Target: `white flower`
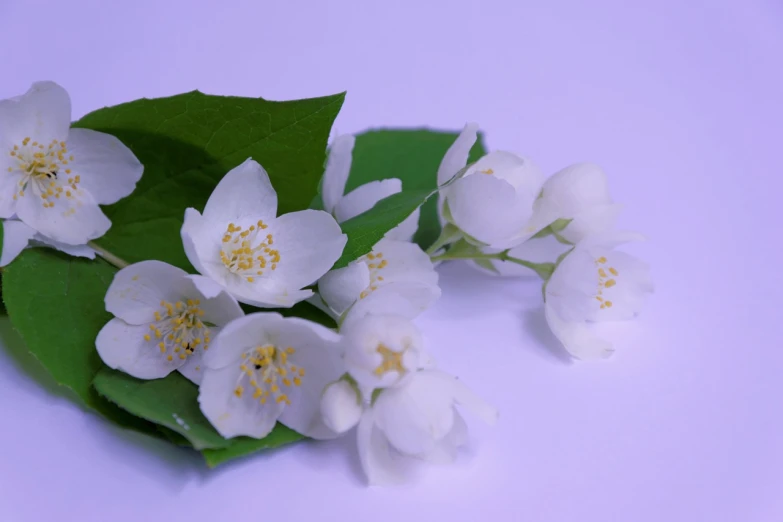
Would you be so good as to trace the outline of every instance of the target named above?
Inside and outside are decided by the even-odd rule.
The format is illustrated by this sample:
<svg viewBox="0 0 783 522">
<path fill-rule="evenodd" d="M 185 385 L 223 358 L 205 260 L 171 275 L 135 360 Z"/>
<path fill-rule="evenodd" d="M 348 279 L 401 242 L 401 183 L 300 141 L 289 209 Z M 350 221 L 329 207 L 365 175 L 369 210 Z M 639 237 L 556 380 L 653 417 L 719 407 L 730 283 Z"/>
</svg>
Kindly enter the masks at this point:
<svg viewBox="0 0 783 522">
<path fill-rule="evenodd" d="M 216 284 L 206 280 L 197 286 L 193 280 L 206 279 L 200 276 L 190 276 L 184 271 L 161 261 L 149 260 L 133 264 L 117 272 L 107 292 L 105 299 L 106 309 L 115 316 L 100 332 L 96 340 L 97 351 L 107 365 L 141 379 L 154 379 L 163 377 L 177 369 L 190 380 L 198 384 L 203 373 L 202 357 L 211 346 L 212 337 L 227 323 L 243 314 L 236 300 L 218 287 L 213 293 L 214 297 L 208 298 L 197 288 Z"/>
<path fill-rule="evenodd" d="M 322 394 L 320 406 L 323 422 L 335 433 L 344 433 L 359 423 L 363 410 L 363 403 L 361 394 L 355 386 L 344 378 L 328 385 Z"/>
<path fill-rule="evenodd" d="M 562 230 L 558 232 L 560 236 L 574 244 L 589 236 L 603 233 L 612 229 L 621 206 L 612 202 L 609 192 L 605 174 L 599 166 L 588 163 L 580 163 L 565 168 L 552 175 L 544 184 L 540 198 L 536 202 L 537 211 L 542 212 L 545 208 L 547 214 L 559 219 L 570 219 L 570 223 Z"/>
<path fill-rule="evenodd" d="M 355 142 L 355 137 L 351 135 L 343 135 L 336 138 L 331 147 L 322 183 L 322 193 L 324 209 L 335 216 L 336 220 L 341 223 L 369 210 L 382 199 L 402 191 L 402 181 L 396 178 L 373 181 L 363 185 L 344 195 L 345 188 L 350 172 L 352 161 L 352 152 Z M 418 208 L 407 218 L 395 228 L 386 233 L 385 237 L 410 242 L 418 227 L 420 212 Z"/>
<path fill-rule="evenodd" d="M 376 389 L 397 385 L 425 365 L 427 358 L 424 353 L 422 336 L 417 327 L 407 318 L 397 315 L 382 315 L 368 314 L 360 319 L 346 322 L 340 330 L 343 335 L 344 361 L 347 371 L 356 382 L 363 393 Z"/>
<path fill-rule="evenodd" d="M 201 410 L 220 434 L 227 438 L 243 435 L 259 438 L 266 436 L 278 421 L 296 431 L 312 438 L 330 438 L 337 435 L 322 422 L 320 411 L 320 397 L 328 383 L 336 381 L 342 373 L 339 349 L 340 336 L 327 328 L 299 318 L 284 318 L 277 313 L 260 312 L 245 316 L 230 323 L 214 339 L 210 350 L 203 359 L 207 369 L 200 386 L 199 399 Z"/>
<path fill-rule="evenodd" d="M 75 257 L 85 257 L 91 259 L 95 259 L 95 251 L 87 245 L 69 245 L 54 241 L 39 233 L 21 221 L 13 219 L 1 222 L 3 233 L 2 255 L 0 257 L 0 267 L 5 266 L 15 259 L 22 251 L 29 246 L 33 247 L 38 246 L 49 246 Z"/>
<path fill-rule="evenodd" d="M 459 177 L 440 191 L 440 204 L 443 217 L 462 231 L 468 240 L 478 245 L 504 249 L 517 246 L 553 221 L 550 215 L 534 211 L 534 203 L 540 192 L 545 177 L 530 160 L 504 151 L 491 152 L 473 164 L 465 168 L 469 152 L 476 140 L 477 124 L 468 124 L 444 157 L 438 171 L 438 181 L 441 186 L 459 173 Z"/>
<path fill-rule="evenodd" d="M 379 310 L 376 306 L 397 308 L 399 314 L 412 318 L 430 306 L 440 295 L 438 284 L 438 275 L 428 255 L 421 250 L 416 244 L 384 238 L 376 244 L 372 251 L 343 268 L 331 271 L 319 280 L 318 287 L 321 298 L 339 316 L 352 307 L 360 308 L 356 314 Z"/>
<path fill-rule="evenodd" d="M 8 219 L 15 216 L 42 236 L 51 239 L 49 244 L 82 245 L 105 234 L 111 224 L 98 205 L 111 204 L 131 193 L 142 174 L 143 167 L 129 149 L 113 136 L 86 129 L 70 129 L 71 108 L 69 96 L 63 88 L 52 82 L 37 82 L 24 95 L 0 102 L 0 218 Z M 14 242 L 21 245 L 25 236 L 20 235 Z M 15 232 L 23 233 L 20 227 L 11 227 Z"/>
<path fill-rule="evenodd" d="M 187 257 L 200 273 L 211 278 L 242 302 L 261 307 L 288 307 L 311 296 L 314 292 L 301 289 L 311 284 L 328 271 L 341 254 L 347 239 L 332 216 L 323 211 L 307 210 L 277 216 L 277 196 L 264 169 L 255 161 L 248 159 L 244 163 L 230 171 L 219 183 L 208 200 L 203 215 L 192 208 L 187 209 L 181 233 Z"/>
<path fill-rule="evenodd" d="M 637 234 L 616 232 L 610 235 L 589 237 L 582 241 L 562 260 L 546 284 L 545 297 L 545 314 L 550 328 L 571 355 L 581 359 L 592 359 L 610 356 L 614 350 L 610 343 L 598 337 L 591 330 L 589 322 L 626 320 L 634 317 L 640 310 L 647 296 L 653 289 L 648 266 L 633 256 L 612 249 L 617 245 L 642 238 Z"/>
<path fill-rule="evenodd" d="M 443 372 L 432 370 L 422 370 L 415 373 L 399 386 L 384 389 L 362 416 L 357 429 L 357 443 L 361 463 L 371 485 L 385 485 L 403 482 L 406 478 L 409 462 L 399 457 L 413 457 L 437 463 L 448 463 L 454 461 L 458 448 L 468 442 L 467 425 L 455 406 L 463 406 L 488 423 L 494 423 L 498 416 L 498 411 L 475 395 L 458 379 Z"/>
</svg>

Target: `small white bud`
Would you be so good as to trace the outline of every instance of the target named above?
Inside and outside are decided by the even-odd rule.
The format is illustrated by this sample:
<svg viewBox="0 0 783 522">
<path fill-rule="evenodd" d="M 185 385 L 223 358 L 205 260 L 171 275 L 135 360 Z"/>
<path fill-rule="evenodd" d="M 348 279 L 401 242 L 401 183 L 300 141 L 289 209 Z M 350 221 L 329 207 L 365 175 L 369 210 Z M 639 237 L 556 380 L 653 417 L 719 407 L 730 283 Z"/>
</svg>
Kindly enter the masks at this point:
<svg viewBox="0 0 783 522">
<path fill-rule="evenodd" d="M 337 433 L 344 433 L 356 425 L 359 421 L 363 410 L 360 397 L 357 390 L 348 382 L 344 380 L 339 380 L 327 386 L 322 396 L 320 405 L 322 417 L 325 424 L 333 431 Z"/>
</svg>

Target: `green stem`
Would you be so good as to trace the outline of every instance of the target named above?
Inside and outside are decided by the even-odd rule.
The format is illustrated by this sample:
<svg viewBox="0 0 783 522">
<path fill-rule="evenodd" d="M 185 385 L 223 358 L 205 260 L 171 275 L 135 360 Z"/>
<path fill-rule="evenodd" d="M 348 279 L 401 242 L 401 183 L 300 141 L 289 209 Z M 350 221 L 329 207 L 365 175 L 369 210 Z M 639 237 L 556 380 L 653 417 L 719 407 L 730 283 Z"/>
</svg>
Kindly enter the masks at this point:
<svg viewBox="0 0 783 522">
<path fill-rule="evenodd" d="M 425 252 L 430 256 L 443 247 L 449 244 L 453 243 L 461 238 L 461 234 L 458 228 L 449 223 L 443 227 L 439 236 L 435 241 Z"/>
<path fill-rule="evenodd" d="M 437 256 L 431 257 L 431 262 L 462 259 L 465 260 L 496 260 L 514 263 L 528 268 L 534 271 L 544 280 L 548 280 L 555 268 L 555 263 L 536 263 L 510 256 L 508 250 L 500 252 L 493 254 L 476 254 L 471 252 L 459 253 L 447 253 Z"/>
<path fill-rule="evenodd" d="M 93 249 L 98 255 L 111 264 L 116 267 L 120 269 L 127 267 L 129 263 L 94 243 L 91 241 L 87 243 L 87 246 Z"/>
</svg>

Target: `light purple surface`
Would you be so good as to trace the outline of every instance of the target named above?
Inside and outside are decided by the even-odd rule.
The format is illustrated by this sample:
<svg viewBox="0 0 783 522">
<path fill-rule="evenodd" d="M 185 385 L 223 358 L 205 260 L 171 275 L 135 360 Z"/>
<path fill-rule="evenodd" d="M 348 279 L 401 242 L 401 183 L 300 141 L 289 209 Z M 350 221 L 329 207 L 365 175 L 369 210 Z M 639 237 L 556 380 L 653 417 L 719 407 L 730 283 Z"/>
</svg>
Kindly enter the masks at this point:
<svg viewBox="0 0 783 522">
<path fill-rule="evenodd" d="M 455 467 L 429 467 L 414 486 L 387 490 L 364 488 L 351 440 L 299 445 L 207 471 L 196 455 L 116 428 L 79 409 L 53 389 L 42 389 L 8 354 L 0 350 L 0 518 L 3 522 L 183 520 L 392 520 L 642 522 L 768 522 L 783 520 L 783 297 L 780 151 L 783 147 L 783 6 L 775 0 L 682 2 L 486 1 L 309 2 L 69 1 L 0 1 L 0 99 L 24 92 L 33 80 L 53 79 L 71 91 L 76 116 L 105 105 L 188 90 L 287 99 L 349 91 L 337 128 L 342 134 L 374 126 L 430 126 L 457 129 L 470 119 L 480 122 L 491 145 L 534 157 L 548 173 L 581 159 L 597 162 L 607 170 L 615 199 L 626 204 L 621 224 L 646 233 L 651 240 L 630 250 L 650 262 L 659 288 L 639 321 L 603 328 L 617 343 L 616 357 L 603 364 L 566 364 L 556 355 L 541 312 L 539 286 L 531 282 L 494 280 L 456 264 L 442 267 L 443 298 L 420 322 L 439 361 L 502 410 L 500 424 L 490 429 L 469 418 L 474 444 Z M 16 342 L 6 319 L 2 319 L 3 342 Z"/>
</svg>

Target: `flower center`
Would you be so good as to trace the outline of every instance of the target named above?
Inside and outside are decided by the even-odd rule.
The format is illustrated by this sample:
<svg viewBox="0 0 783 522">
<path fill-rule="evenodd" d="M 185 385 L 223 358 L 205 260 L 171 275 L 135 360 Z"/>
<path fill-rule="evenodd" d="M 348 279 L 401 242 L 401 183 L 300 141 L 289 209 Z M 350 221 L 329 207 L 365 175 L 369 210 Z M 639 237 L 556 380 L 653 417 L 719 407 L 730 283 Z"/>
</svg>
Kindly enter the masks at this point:
<svg viewBox="0 0 783 522">
<path fill-rule="evenodd" d="M 210 342 L 210 331 L 200 318 L 204 316 L 204 311 L 199 307 L 200 301 L 189 299 L 185 302 L 179 301 L 172 303 L 164 300 L 160 302 L 161 310 L 154 312 L 154 322 L 149 325 L 151 333 L 145 334 L 144 340 L 148 342 L 155 342 L 161 354 L 166 354 L 167 361 L 173 361 L 175 357 L 184 360 L 195 352 L 201 344 L 206 351 Z"/>
<path fill-rule="evenodd" d="M 246 376 L 249 380 L 248 384 L 253 390 L 252 398 L 264 404 L 270 399 L 278 404 L 284 402 L 288 405 L 292 404 L 283 389 L 293 386 L 299 387 L 305 374 L 305 369 L 297 366 L 288 361 L 289 356 L 294 354 L 296 350 L 292 347 L 281 349 L 271 345 L 258 346 L 242 355 L 240 382 Z M 241 398 L 244 393 L 244 386 L 240 384 L 233 390 L 236 397 Z"/>
<path fill-rule="evenodd" d="M 598 282 L 598 288 L 596 298 L 601 304 L 600 309 L 611 308 L 613 305 L 612 301 L 608 300 L 603 297 L 603 290 L 611 288 L 617 284 L 615 277 L 619 276 L 619 272 L 613 267 L 606 267 L 607 261 L 607 257 L 602 256 L 595 260 L 599 277 Z"/>
<path fill-rule="evenodd" d="M 384 280 L 384 278 L 381 274 L 381 270 L 388 266 L 388 261 L 383 258 L 383 252 L 371 252 L 358 261 L 369 261 L 367 265 L 370 271 L 370 283 L 366 289 L 361 292 L 360 299 L 367 297 L 373 291 L 377 290 L 377 283 Z"/>
<path fill-rule="evenodd" d="M 403 364 L 403 358 L 405 350 L 397 352 L 392 350 L 383 344 L 382 343 L 377 346 L 376 350 L 382 357 L 381 363 L 374 371 L 375 375 L 380 376 L 392 371 L 397 372 L 400 376 L 407 372 Z"/>
<path fill-rule="evenodd" d="M 80 175 L 71 175 L 72 171 L 68 166 L 74 159 L 73 155 L 68 155 L 66 142 L 54 140 L 47 145 L 33 141 L 29 137 L 25 137 L 20 145 L 14 145 L 9 154 L 17 160 L 17 166 L 8 167 L 8 172 L 20 174 L 20 178 L 18 182 L 19 190 L 14 193 L 13 200 L 25 196 L 26 189 L 32 190 L 33 194 L 42 198 L 44 208 L 53 208 L 57 199 L 64 197 L 69 199 L 74 197 L 80 182 Z"/>
<path fill-rule="evenodd" d="M 275 270 L 280 260 L 280 252 L 270 247 L 274 244 L 274 234 L 261 232 L 269 226 L 260 220 L 255 224 L 244 230 L 230 222 L 222 238 L 222 244 L 220 254 L 221 260 L 226 267 L 232 272 L 245 277 L 248 282 L 254 282 L 254 277 L 263 275 L 266 268 Z"/>
</svg>

